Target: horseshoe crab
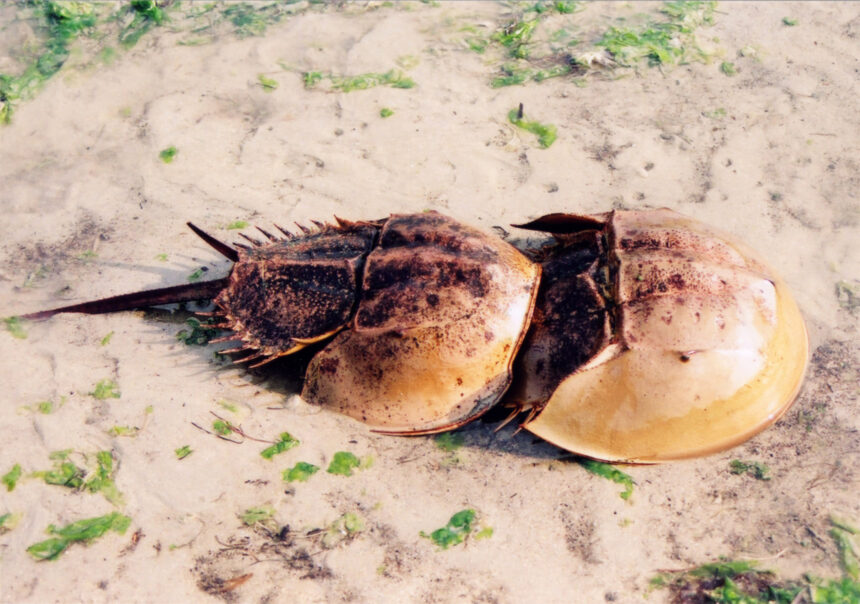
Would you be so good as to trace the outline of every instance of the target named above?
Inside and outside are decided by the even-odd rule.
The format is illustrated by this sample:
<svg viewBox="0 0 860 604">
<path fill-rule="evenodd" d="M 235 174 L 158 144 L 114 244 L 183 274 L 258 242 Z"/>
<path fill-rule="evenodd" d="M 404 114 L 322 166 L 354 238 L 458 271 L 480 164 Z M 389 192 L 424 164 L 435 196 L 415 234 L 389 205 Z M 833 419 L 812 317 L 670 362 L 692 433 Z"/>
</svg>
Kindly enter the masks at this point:
<svg viewBox="0 0 860 604">
<path fill-rule="evenodd" d="M 475 419 L 505 397 L 515 411 L 529 411 L 522 427 L 573 453 L 610 461 L 655 462 L 709 454 L 741 443 L 777 420 L 797 395 L 807 361 L 807 336 L 802 318 L 786 287 L 756 254 L 724 234 L 669 210 L 619 211 L 590 216 L 550 214 L 520 227 L 553 235 L 553 244 L 523 253 L 510 244 L 434 212 L 393 216 L 380 220 L 317 225 L 296 235 L 282 228 L 277 236 L 261 229 L 265 242 L 245 236 L 251 245 L 228 246 L 188 223 L 199 236 L 235 263 L 228 277 L 213 281 L 135 293 L 24 315 L 35 320 L 63 312 L 98 313 L 212 297 L 221 328 L 233 332 L 220 340 L 241 342 L 223 353 L 248 355 L 236 360 L 257 367 L 314 343 L 330 340 L 310 361 L 301 395 L 307 400 L 350 416 L 381 432 L 404 435 L 448 431 Z"/>
<path fill-rule="evenodd" d="M 542 257 L 543 279 L 533 322 L 518 359 L 517 378 L 509 398 L 531 412 L 523 427 L 560 447 L 590 457 L 611 461 L 657 462 L 709 454 L 735 446 L 772 424 L 786 411 L 798 393 L 808 359 L 807 333 L 802 317 L 786 286 L 751 249 L 713 228 L 667 209 L 647 211 L 617 211 L 594 216 L 547 215 L 521 227 L 553 234 L 558 242 Z"/>
</svg>

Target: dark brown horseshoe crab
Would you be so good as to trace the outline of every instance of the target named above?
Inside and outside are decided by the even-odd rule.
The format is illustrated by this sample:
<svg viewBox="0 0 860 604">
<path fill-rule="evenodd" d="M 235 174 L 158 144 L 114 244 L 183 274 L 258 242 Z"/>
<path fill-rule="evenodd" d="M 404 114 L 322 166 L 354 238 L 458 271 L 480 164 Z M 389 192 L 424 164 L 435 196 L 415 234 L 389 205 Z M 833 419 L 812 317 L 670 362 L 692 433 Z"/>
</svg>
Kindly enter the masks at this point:
<svg viewBox="0 0 860 604">
<path fill-rule="evenodd" d="M 332 340 L 310 361 L 302 397 L 362 421 L 377 431 L 398 434 L 423 434 L 453 429 L 478 417 L 506 395 L 513 408 L 530 412 L 523 427 L 559 446 L 579 454 L 611 461 L 655 462 L 707 454 L 739 444 L 777 420 L 796 397 L 808 358 L 804 321 L 784 284 L 747 247 L 696 221 L 668 210 L 620 211 L 591 216 L 550 214 L 521 227 L 554 235 L 556 241 L 528 257 L 508 243 L 433 212 L 362 222 L 317 223 L 317 230 L 276 236 L 261 230 L 267 241 L 229 247 L 189 224 L 207 242 L 235 263 L 229 276 L 221 280 L 124 295 L 26 315 L 33 320 L 64 312 L 99 313 L 209 297 L 213 299 L 228 340 L 241 343 L 224 353 L 242 354 L 253 368 L 327 338 Z"/>
</svg>

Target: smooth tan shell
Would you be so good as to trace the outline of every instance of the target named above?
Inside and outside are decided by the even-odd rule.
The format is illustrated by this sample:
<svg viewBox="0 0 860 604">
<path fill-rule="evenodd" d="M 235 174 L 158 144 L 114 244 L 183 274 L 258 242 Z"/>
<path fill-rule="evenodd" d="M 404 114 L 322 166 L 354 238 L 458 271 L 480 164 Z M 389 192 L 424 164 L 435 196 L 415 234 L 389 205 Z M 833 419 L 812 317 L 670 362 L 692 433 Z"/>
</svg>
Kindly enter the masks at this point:
<svg viewBox="0 0 860 604">
<path fill-rule="evenodd" d="M 709 454 L 737 445 L 774 423 L 792 403 L 800 387 L 808 358 L 808 338 L 802 317 L 786 286 L 745 246 L 711 228 L 669 210 L 617 212 L 607 215 L 610 262 L 616 270 L 615 301 L 618 305 L 615 338 L 589 362 L 560 383 L 537 417 L 524 426 L 536 435 L 570 451 L 598 459 L 623 462 L 657 462 Z"/>
<path fill-rule="evenodd" d="M 501 240 L 436 213 L 390 217 L 380 235 L 380 243 L 368 257 L 364 272 L 362 296 L 352 328 L 343 332 L 314 357 L 308 369 L 302 397 L 359 420 L 380 431 L 407 434 L 427 433 L 451 429 L 472 420 L 498 401 L 510 383 L 512 361 L 530 321 L 540 269 L 514 248 Z"/>
</svg>

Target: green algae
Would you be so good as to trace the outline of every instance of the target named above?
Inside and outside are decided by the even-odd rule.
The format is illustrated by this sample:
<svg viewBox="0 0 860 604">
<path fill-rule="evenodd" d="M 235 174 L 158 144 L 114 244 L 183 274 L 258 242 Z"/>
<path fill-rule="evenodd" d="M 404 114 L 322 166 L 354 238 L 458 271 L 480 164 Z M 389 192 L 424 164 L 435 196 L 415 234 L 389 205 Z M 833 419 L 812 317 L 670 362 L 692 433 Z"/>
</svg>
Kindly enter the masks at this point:
<svg viewBox="0 0 860 604">
<path fill-rule="evenodd" d="M 75 543 L 88 543 L 111 531 L 124 535 L 132 520 L 116 511 L 110 514 L 98 517 L 83 519 L 59 528 L 52 524 L 48 526 L 46 532 L 54 537 L 31 545 L 27 550 L 37 561 L 55 560 L 71 545 Z"/>
</svg>

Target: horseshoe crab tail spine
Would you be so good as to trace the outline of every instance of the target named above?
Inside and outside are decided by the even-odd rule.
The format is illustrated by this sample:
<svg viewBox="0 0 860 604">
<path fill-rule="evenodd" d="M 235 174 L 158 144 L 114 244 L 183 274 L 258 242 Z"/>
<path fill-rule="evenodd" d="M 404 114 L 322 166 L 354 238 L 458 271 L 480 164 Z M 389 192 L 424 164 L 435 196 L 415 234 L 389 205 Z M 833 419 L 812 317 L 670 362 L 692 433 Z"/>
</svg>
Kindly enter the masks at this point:
<svg viewBox="0 0 860 604">
<path fill-rule="evenodd" d="M 69 313 L 100 314 L 149 307 L 157 305 L 204 299 L 211 299 L 227 286 L 227 278 L 214 280 L 200 283 L 194 283 L 130 293 L 33 313 L 21 316 L 22 319 L 33 320 L 46 319 L 61 313 Z"/>
<path fill-rule="evenodd" d="M 239 258 L 239 255 L 237 251 L 226 244 L 216 239 L 192 223 L 187 221 L 187 226 L 196 234 L 214 249 L 233 262 L 237 262 Z"/>
</svg>

